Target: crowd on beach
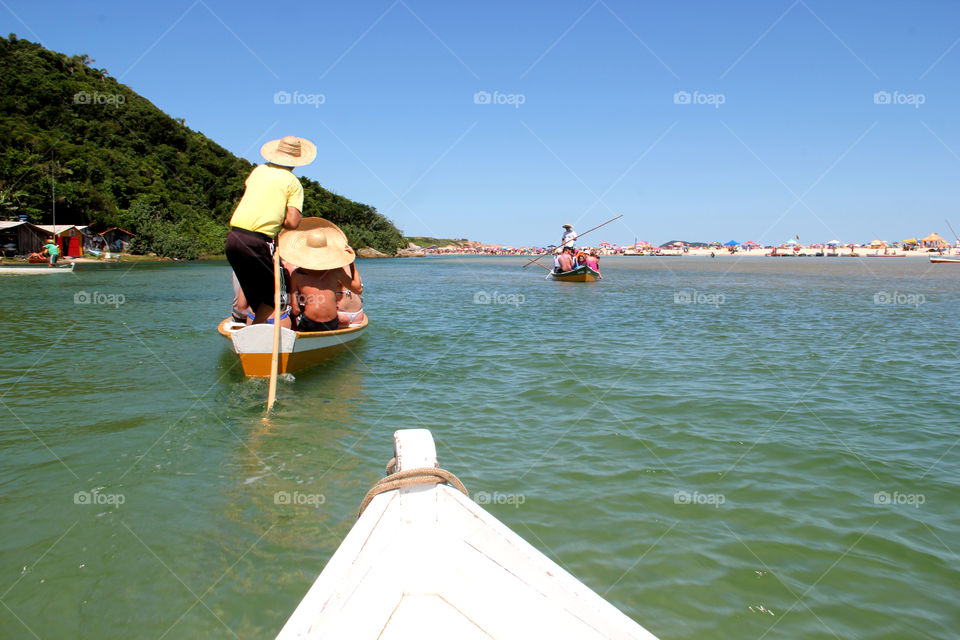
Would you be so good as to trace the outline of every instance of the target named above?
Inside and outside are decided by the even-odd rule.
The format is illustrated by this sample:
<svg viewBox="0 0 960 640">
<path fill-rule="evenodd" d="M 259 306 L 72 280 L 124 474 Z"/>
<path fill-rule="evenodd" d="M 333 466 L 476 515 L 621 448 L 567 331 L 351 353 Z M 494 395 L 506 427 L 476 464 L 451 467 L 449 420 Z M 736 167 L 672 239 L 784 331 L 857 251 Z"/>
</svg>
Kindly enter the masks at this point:
<svg viewBox="0 0 960 640">
<path fill-rule="evenodd" d="M 952 246 L 937 234 L 933 233 L 921 240 L 913 238 L 897 242 L 889 242 L 878 240 L 862 243 L 842 243 L 836 240 L 823 243 L 802 244 L 794 239 L 778 245 L 736 241 L 703 243 L 690 243 L 676 241 L 657 246 L 644 242 L 621 246 L 613 243 L 602 242 L 595 246 L 582 248 L 583 253 L 596 256 L 707 256 L 711 257 L 734 256 L 816 256 L 820 257 L 859 256 L 909 256 L 920 257 L 932 254 L 960 254 L 960 239 Z M 562 249 L 562 241 L 560 247 L 514 247 L 499 245 L 487 245 L 473 246 L 452 245 L 424 248 L 426 254 L 437 255 L 538 255 Z"/>
<path fill-rule="evenodd" d="M 260 152 L 267 162 L 254 168 L 247 179 L 244 193 L 232 216 L 225 246 L 225 254 L 233 270 L 233 321 L 243 324 L 273 323 L 278 315 L 281 326 L 307 332 L 329 331 L 364 324 L 361 296 L 364 287 L 355 263 L 356 255 L 340 228 L 325 219 L 313 217 L 302 218 L 303 189 L 292 168 L 309 164 L 316 157 L 316 146 L 306 139 L 288 136 L 264 144 Z"/>
</svg>

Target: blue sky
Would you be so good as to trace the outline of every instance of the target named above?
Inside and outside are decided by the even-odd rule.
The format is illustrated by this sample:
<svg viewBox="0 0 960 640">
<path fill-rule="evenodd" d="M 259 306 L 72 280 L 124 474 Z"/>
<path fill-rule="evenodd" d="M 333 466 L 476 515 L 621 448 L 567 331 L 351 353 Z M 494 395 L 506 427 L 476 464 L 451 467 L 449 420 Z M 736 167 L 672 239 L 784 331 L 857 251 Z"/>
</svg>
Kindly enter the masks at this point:
<svg viewBox="0 0 960 640">
<path fill-rule="evenodd" d="M 953 1 L 865 2 L 796 1 L 641 3 L 619 0 L 532 2 L 427 2 L 416 0 L 347 3 L 190 0 L 157 3 L 0 1 L 0 28 L 67 54 L 84 53 L 154 104 L 237 154 L 257 162 L 260 143 L 291 133 L 317 142 L 319 160 L 299 171 L 333 191 L 377 207 L 406 233 L 525 245 L 557 242 L 564 221 L 582 230 L 622 213 L 625 218 L 596 233 L 595 241 L 744 240 L 779 243 L 798 234 L 802 241 L 900 239 L 936 231 L 952 240 L 945 218 L 960 230 L 956 185 L 960 184 L 960 88 L 960 5 Z"/>
</svg>

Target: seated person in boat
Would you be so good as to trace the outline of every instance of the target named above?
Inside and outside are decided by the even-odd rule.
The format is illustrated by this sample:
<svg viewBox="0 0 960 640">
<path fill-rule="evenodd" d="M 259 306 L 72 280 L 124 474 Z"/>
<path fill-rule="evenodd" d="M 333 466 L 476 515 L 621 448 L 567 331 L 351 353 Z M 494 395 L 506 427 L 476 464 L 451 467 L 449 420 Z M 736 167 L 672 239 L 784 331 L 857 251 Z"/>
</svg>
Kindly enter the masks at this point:
<svg viewBox="0 0 960 640">
<path fill-rule="evenodd" d="M 596 249 L 592 249 L 586 256 L 586 264 L 592 269 L 599 272 L 599 260 L 598 255 Z"/>
<path fill-rule="evenodd" d="M 575 268 L 574 259 L 574 252 L 572 247 L 563 247 L 560 253 L 555 260 L 555 272 L 560 273 L 573 270 Z"/>
<path fill-rule="evenodd" d="M 363 323 L 364 319 L 361 296 L 363 288 L 355 261 L 342 269 L 350 284 L 337 290 L 337 307 L 339 322 L 339 328 L 345 328 L 351 326 L 357 326 Z"/>
<path fill-rule="evenodd" d="M 343 268 L 353 263 L 356 255 L 347 243 L 346 237 L 336 225 L 322 218 L 304 218 L 297 230 L 285 230 L 279 236 L 279 249 L 281 257 L 287 262 L 297 267 L 290 276 L 290 295 L 292 310 L 297 319 L 296 330 L 307 332 L 332 331 L 340 327 L 336 292 L 347 289 L 354 293 L 360 293 L 359 277 L 354 269 L 352 279 Z"/>
<path fill-rule="evenodd" d="M 253 324 L 255 319 L 254 311 L 250 307 L 243 292 L 235 273 L 233 275 L 233 292 L 234 294 L 231 315 L 234 322 L 249 325 Z M 289 277 L 283 279 L 281 285 L 282 289 L 281 294 L 281 327 L 288 328 L 292 328 L 291 309 L 288 299 Z M 274 324 L 274 317 L 272 314 L 267 321 L 268 324 Z"/>
</svg>

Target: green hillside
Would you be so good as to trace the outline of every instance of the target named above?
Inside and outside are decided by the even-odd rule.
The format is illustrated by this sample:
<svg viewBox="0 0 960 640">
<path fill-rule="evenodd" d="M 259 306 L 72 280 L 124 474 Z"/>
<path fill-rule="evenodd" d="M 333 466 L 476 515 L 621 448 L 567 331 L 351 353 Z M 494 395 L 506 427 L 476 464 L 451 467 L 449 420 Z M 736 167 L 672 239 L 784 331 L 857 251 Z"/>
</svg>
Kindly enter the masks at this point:
<svg viewBox="0 0 960 640">
<path fill-rule="evenodd" d="M 51 197 L 55 181 L 57 223 L 119 226 L 137 234 L 133 251 L 185 258 L 222 253 L 228 220 L 243 191 L 245 178 L 254 166 L 168 115 L 102 70 L 89 66 L 93 61 L 84 55 L 66 56 L 12 35 L 0 39 L 0 219 L 25 213 L 33 223 L 51 223 Z M 372 207 L 329 192 L 311 179 L 300 178 L 305 190 L 304 216 L 322 216 L 340 225 L 356 248 L 369 246 L 389 254 L 405 243 L 399 230 Z"/>
</svg>

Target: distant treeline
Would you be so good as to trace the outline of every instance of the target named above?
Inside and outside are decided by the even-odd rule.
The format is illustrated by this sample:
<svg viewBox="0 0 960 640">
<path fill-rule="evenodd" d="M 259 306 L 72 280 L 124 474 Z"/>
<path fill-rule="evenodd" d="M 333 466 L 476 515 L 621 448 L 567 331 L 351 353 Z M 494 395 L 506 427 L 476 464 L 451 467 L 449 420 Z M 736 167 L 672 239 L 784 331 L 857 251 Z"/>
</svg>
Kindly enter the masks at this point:
<svg viewBox="0 0 960 640">
<path fill-rule="evenodd" d="M 91 66 L 95 61 L 84 55 L 66 56 L 12 35 L 0 39 L 0 217 L 9 218 L 22 213 L 35 223 L 52 223 L 52 202 L 55 194 L 57 223 L 119 226 L 137 235 L 133 251 L 182 258 L 222 253 L 229 218 L 244 189 L 244 181 L 253 166 L 165 113 L 126 86 L 111 78 L 106 70 Z M 340 225 L 355 248 L 369 246 L 389 254 L 405 244 L 401 232 L 374 208 L 332 193 L 310 179 L 300 178 L 305 190 L 304 216 L 322 216 Z"/>
</svg>

